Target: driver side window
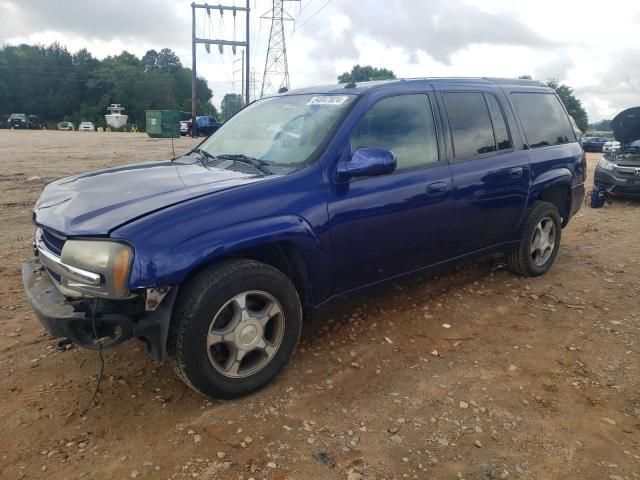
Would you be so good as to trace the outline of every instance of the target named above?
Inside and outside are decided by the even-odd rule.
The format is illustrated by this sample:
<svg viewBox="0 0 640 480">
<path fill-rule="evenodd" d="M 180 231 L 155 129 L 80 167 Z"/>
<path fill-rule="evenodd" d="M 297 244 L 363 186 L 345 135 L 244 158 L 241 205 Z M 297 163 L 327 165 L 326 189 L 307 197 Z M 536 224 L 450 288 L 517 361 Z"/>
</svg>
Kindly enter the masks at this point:
<svg viewBox="0 0 640 480">
<path fill-rule="evenodd" d="M 435 125 L 431 106 L 428 96 L 424 94 L 412 94 L 386 98 L 373 105 L 360 121 L 351 136 L 351 151 L 366 147 L 380 147 L 391 151 L 395 154 L 397 161 L 396 171 L 418 167 L 438 162 L 438 155 Z"/>
</svg>

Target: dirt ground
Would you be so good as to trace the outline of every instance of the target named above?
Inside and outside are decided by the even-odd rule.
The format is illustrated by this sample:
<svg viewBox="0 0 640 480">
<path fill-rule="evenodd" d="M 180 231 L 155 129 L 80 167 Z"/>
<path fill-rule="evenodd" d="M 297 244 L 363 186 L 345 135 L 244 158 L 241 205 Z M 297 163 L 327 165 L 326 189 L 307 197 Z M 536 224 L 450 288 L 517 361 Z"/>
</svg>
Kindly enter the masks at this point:
<svg viewBox="0 0 640 480">
<path fill-rule="evenodd" d="M 22 291 L 19 263 L 31 257 L 31 209 L 45 183 L 66 175 L 95 168 L 171 156 L 169 140 L 152 140 L 141 134 L 16 131 L 0 130 L 0 479 L 42 479 L 394 479 L 635 479 L 640 478 L 640 308 L 640 203 L 617 201 L 597 211 L 584 207 L 563 234 L 559 259 L 548 275 L 533 279 L 518 278 L 505 271 L 499 260 L 487 259 L 459 267 L 435 278 L 416 277 L 328 307 L 305 326 L 302 343 L 285 371 L 266 389 L 238 401 L 207 401 L 182 384 L 168 365 L 156 366 L 136 340 L 106 351 L 106 377 L 95 404 L 84 417 L 81 412 L 93 392 L 99 369 L 99 354 L 74 347 L 61 353 L 33 316 Z M 190 138 L 175 141 L 176 152 L 183 152 L 195 144 Z M 590 153 L 591 172 L 599 156 Z"/>
</svg>

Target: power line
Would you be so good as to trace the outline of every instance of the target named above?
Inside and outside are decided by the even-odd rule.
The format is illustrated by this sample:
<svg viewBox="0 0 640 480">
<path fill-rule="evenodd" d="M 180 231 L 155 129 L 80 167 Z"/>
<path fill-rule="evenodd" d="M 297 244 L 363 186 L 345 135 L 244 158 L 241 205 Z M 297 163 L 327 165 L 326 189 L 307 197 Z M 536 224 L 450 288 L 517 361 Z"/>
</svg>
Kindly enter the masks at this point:
<svg viewBox="0 0 640 480">
<path fill-rule="evenodd" d="M 327 0 L 316 12 L 298 27 L 295 28 L 293 33 L 301 29 L 312 20 L 325 8 L 334 0 Z"/>
<path fill-rule="evenodd" d="M 307 8 L 312 4 L 313 4 L 315 0 L 310 0 L 304 4 L 300 10 L 299 15 L 301 15 L 303 11 Z"/>
</svg>

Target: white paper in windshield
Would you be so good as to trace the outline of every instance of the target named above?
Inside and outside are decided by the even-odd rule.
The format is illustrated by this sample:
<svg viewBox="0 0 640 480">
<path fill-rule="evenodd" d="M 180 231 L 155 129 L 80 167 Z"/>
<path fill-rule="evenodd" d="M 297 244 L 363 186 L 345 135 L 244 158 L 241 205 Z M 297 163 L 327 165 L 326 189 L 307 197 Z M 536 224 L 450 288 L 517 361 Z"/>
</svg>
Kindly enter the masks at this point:
<svg viewBox="0 0 640 480">
<path fill-rule="evenodd" d="M 339 106 L 346 102 L 350 98 L 347 96 L 332 96 L 327 95 L 323 96 L 317 96 L 313 97 L 307 102 L 307 106 L 315 105 L 328 106 Z"/>
</svg>

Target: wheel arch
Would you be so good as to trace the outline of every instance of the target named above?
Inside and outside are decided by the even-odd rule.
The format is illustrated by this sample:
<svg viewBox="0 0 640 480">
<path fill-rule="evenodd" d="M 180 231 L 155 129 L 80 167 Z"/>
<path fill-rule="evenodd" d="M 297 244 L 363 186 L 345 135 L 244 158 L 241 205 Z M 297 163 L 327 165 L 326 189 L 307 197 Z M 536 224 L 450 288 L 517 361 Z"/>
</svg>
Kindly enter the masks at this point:
<svg viewBox="0 0 640 480">
<path fill-rule="evenodd" d="M 303 306 L 309 306 L 317 303 L 327 295 L 331 287 L 331 263 L 328 243 L 321 240 L 307 221 L 300 216 L 277 216 L 234 225 L 221 230 L 209 231 L 172 248 L 171 256 L 182 256 L 188 258 L 188 264 L 184 265 L 179 283 L 183 284 L 203 270 L 225 260 L 244 258 L 256 260 L 271 265 L 284 273 L 292 282 L 298 291 Z"/>
<path fill-rule="evenodd" d="M 532 189 L 530 205 L 537 201 L 544 201 L 553 204 L 558 210 L 562 219 L 562 226 L 565 227 L 569 220 L 571 209 L 571 193 L 572 175 L 569 169 L 563 168 L 549 171 L 539 176 L 534 183 Z"/>
<path fill-rule="evenodd" d="M 282 240 L 262 243 L 248 247 L 237 249 L 224 254 L 212 257 L 193 268 L 186 276 L 182 283 L 186 283 L 201 272 L 225 261 L 236 259 L 249 259 L 259 261 L 278 269 L 290 279 L 298 292 L 303 307 L 313 304 L 313 291 L 308 262 L 301 247 L 292 240 Z"/>
</svg>

